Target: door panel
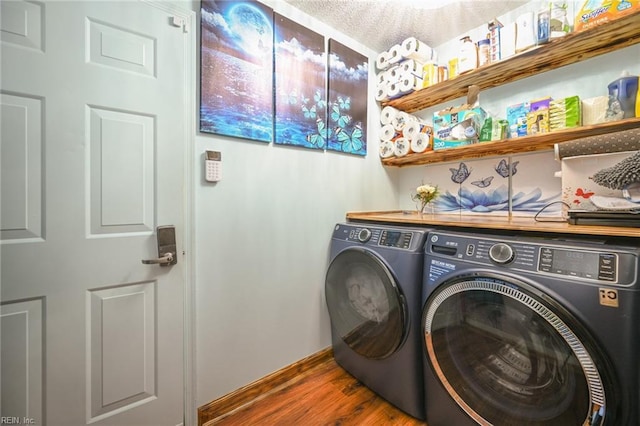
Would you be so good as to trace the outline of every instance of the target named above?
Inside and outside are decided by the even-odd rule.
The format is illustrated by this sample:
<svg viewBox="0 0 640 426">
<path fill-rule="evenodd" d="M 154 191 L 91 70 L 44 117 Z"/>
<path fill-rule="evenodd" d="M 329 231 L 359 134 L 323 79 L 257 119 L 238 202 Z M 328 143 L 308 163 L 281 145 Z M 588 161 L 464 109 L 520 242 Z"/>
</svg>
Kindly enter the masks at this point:
<svg viewBox="0 0 640 426">
<path fill-rule="evenodd" d="M 42 238 L 43 213 L 42 209 L 43 179 L 42 161 L 43 141 L 42 117 L 43 103 L 42 99 L 4 93 L 0 95 L 2 126 L 0 137 L 1 150 L 0 171 L 2 202 L 0 218 L 1 230 L 0 236 L 3 241 Z"/>
<path fill-rule="evenodd" d="M 0 318 L 2 342 L 0 353 L 2 366 L 1 389 L 1 405 L 3 413 L 28 413 L 30 418 L 43 419 L 43 372 L 42 372 L 44 352 L 43 325 L 43 314 L 44 306 L 42 298 L 3 304 Z"/>
<path fill-rule="evenodd" d="M 87 310 L 90 316 L 90 328 L 87 357 L 90 363 L 90 370 L 86 381 L 91 384 L 89 394 L 91 417 L 95 418 L 118 409 L 155 399 L 157 393 L 155 375 L 158 355 L 155 333 L 156 300 L 155 293 L 157 282 L 143 283 L 93 291 L 87 294 Z M 129 348 L 126 352 L 117 349 L 121 347 Z"/>
<path fill-rule="evenodd" d="M 91 202 L 90 209 L 91 236 L 127 232 L 149 232 L 154 229 L 155 195 L 154 148 L 156 120 L 152 117 L 129 112 L 113 111 L 88 106 L 90 140 L 88 145 L 89 157 L 88 173 L 90 181 Z"/>
<path fill-rule="evenodd" d="M 182 28 L 171 25 L 172 17 L 161 5 L 130 1 L 61 1 L 38 3 L 11 0 L 1 2 L 1 72 L 2 246 L 2 416 L 25 417 L 46 425 L 179 425 L 183 420 L 183 320 L 184 280 L 183 232 L 186 125 L 182 111 L 186 99 L 184 53 L 189 43 Z M 178 263 L 169 267 L 142 264 L 140 260 L 158 257 L 155 230 L 158 225 L 176 226 Z"/>
</svg>

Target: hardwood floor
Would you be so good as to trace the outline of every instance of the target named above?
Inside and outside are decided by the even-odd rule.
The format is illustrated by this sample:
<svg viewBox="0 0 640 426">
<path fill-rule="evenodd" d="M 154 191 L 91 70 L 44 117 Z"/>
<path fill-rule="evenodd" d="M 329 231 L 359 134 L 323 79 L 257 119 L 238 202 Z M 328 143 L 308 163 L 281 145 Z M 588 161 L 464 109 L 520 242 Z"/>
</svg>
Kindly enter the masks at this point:
<svg viewBox="0 0 640 426">
<path fill-rule="evenodd" d="M 204 426 L 251 425 L 281 425 L 285 426 L 294 425 L 317 426 L 333 425 L 348 426 L 364 425 L 423 426 L 427 424 L 402 412 L 375 394 L 346 372 L 331 358 L 277 388 L 230 412 L 207 422 Z"/>
</svg>

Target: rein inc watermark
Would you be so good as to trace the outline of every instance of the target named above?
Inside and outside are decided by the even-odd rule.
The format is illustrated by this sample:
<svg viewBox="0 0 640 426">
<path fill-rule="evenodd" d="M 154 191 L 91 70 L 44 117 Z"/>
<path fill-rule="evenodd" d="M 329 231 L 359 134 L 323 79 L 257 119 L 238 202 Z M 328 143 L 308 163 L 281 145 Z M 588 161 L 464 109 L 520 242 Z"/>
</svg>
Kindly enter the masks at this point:
<svg viewBox="0 0 640 426">
<path fill-rule="evenodd" d="M 36 423 L 35 419 L 30 417 L 5 416 L 0 416 L 0 425 L 35 425 Z"/>
</svg>

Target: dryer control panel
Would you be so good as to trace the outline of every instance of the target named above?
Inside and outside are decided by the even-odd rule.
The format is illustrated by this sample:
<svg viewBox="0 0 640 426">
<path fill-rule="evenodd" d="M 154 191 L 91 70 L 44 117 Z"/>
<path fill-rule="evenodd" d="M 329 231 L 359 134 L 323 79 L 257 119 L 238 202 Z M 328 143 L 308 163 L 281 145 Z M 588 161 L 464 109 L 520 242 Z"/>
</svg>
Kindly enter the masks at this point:
<svg viewBox="0 0 640 426">
<path fill-rule="evenodd" d="M 373 226 L 362 226 L 341 224 L 336 226 L 334 233 L 334 238 L 364 244 L 370 246 L 387 247 L 408 250 L 421 250 L 420 235 L 424 235 L 428 231 L 412 230 L 397 228 L 389 228 L 387 227 L 381 228 Z"/>
</svg>

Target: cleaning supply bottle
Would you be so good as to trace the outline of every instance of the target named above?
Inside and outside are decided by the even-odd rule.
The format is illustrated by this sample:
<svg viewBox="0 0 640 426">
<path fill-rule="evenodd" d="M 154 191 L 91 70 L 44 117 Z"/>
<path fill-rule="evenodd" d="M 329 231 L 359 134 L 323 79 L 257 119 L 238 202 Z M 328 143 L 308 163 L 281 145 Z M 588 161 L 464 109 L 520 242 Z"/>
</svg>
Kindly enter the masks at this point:
<svg viewBox="0 0 640 426">
<path fill-rule="evenodd" d="M 608 85 L 609 97 L 609 109 L 608 113 L 614 113 L 616 112 L 624 118 L 640 117 L 640 105 L 639 76 L 631 76 L 628 71 L 623 71 L 621 77 L 615 80 Z M 620 111 L 616 111 L 619 107 Z"/>
<path fill-rule="evenodd" d="M 461 42 L 459 54 L 458 59 L 458 73 L 461 74 L 472 70 L 478 68 L 478 55 L 477 46 L 468 35 L 464 37 L 460 38 Z"/>
</svg>

